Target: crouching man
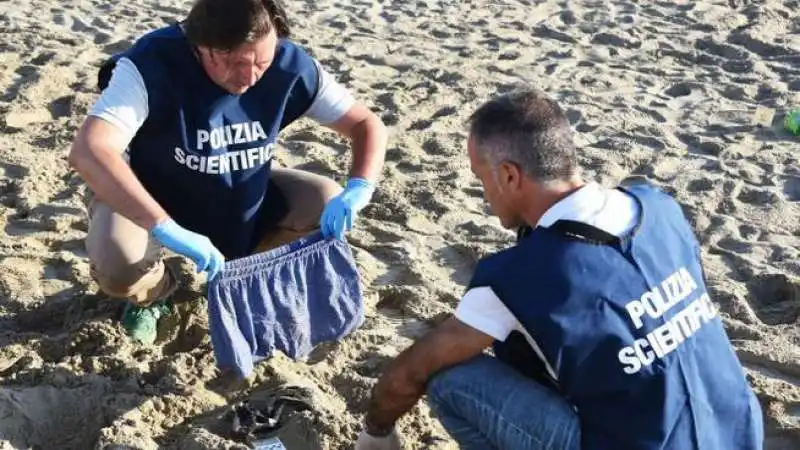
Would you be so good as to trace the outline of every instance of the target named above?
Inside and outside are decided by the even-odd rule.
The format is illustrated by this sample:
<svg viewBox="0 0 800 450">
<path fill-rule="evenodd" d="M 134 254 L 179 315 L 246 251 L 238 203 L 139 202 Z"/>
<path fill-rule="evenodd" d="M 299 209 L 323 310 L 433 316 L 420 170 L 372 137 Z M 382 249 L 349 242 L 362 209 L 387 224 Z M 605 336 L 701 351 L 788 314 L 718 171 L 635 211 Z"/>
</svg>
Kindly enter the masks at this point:
<svg viewBox="0 0 800 450">
<path fill-rule="evenodd" d="M 454 315 L 389 363 L 375 387 L 356 448 L 373 450 L 401 448 L 396 423 L 425 393 L 434 412 L 463 449 L 614 449 L 747 450 L 763 448 L 762 413 L 705 287 L 698 243 L 678 204 L 666 194 L 643 183 L 610 189 L 581 179 L 570 126 L 560 106 L 536 89 L 527 89 L 496 97 L 472 114 L 467 148 L 472 169 L 483 185 L 486 199 L 505 228 L 520 230 L 516 245 L 481 259 Z M 483 353 L 493 345 L 494 357 Z"/>
</svg>

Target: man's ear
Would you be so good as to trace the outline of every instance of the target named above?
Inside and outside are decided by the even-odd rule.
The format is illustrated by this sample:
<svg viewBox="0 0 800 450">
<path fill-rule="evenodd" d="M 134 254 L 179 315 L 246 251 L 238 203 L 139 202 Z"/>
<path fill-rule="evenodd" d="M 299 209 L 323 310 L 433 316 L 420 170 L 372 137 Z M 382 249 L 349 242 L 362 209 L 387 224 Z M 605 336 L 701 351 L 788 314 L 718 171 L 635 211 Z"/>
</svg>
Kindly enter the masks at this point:
<svg viewBox="0 0 800 450">
<path fill-rule="evenodd" d="M 522 188 L 522 173 L 519 166 L 512 162 L 504 161 L 499 166 L 497 170 L 497 181 L 501 190 L 505 192 L 515 192 Z"/>
</svg>

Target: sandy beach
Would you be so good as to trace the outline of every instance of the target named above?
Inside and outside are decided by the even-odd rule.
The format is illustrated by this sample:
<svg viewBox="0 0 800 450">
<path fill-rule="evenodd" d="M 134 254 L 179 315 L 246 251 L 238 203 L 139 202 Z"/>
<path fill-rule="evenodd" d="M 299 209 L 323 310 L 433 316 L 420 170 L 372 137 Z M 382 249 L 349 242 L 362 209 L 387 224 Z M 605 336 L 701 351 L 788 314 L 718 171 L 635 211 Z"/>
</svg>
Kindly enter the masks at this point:
<svg viewBox="0 0 800 450">
<path fill-rule="evenodd" d="M 382 117 L 392 133 L 381 186 L 348 237 L 361 270 L 368 307 L 364 326 L 337 344 L 323 346 L 306 362 L 280 356 L 259 365 L 252 381 L 237 384 L 218 378 L 207 330 L 206 302 L 196 282 L 185 287 L 185 300 L 163 323 L 159 341 L 151 347 L 130 343 L 118 321 L 123 303 L 102 295 L 91 278 L 83 242 L 87 229 L 83 182 L 66 164 L 74 133 L 96 97 L 96 70 L 103 59 L 131 44 L 139 35 L 185 17 L 190 1 L 0 0 L 0 308 L 0 449 L 244 449 L 231 435 L 226 411 L 241 398 L 256 402 L 279 386 L 304 386 L 315 411 L 296 414 L 296 430 L 285 433 L 321 449 L 350 449 L 359 431 L 370 389 L 384 364 L 454 309 L 479 257 L 514 242 L 512 234 L 486 213 L 479 182 L 470 172 L 466 156 L 464 120 L 480 102 L 521 82 L 535 83 L 561 102 L 573 124 L 587 178 L 610 186 L 630 175 L 644 176 L 678 198 L 701 241 L 709 289 L 765 412 L 766 449 L 800 449 L 800 140 L 782 129 L 784 113 L 800 106 L 800 3 L 795 0 L 606 1 L 348 0 L 286 1 L 296 40 Z M 276 162 L 341 178 L 349 165 L 347 146 L 334 133 L 302 120 L 283 132 Z M 423 401 L 399 425 L 411 449 L 457 448 Z M 755 125 L 757 107 L 774 109 L 774 117 Z"/>
</svg>

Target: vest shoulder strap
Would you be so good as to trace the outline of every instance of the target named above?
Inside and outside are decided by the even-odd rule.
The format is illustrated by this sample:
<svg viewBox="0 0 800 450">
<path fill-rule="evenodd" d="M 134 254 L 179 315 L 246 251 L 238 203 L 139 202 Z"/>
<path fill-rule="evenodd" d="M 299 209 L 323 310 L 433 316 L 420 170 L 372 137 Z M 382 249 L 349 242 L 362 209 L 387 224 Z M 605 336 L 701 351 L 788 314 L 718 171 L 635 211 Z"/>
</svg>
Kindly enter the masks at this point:
<svg viewBox="0 0 800 450">
<path fill-rule="evenodd" d="M 529 235 L 533 232 L 533 228 L 531 226 L 527 225 L 523 225 L 518 228 L 516 232 L 516 241 L 518 242 L 520 241 Z"/>
<path fill-rule="evenodd" d="M 566 237 L 598 245 L 607 245 L 620 244 L 620 238 L 598 228 L 582 222 L 561 219 L 548 228 Z"/>
</svg>

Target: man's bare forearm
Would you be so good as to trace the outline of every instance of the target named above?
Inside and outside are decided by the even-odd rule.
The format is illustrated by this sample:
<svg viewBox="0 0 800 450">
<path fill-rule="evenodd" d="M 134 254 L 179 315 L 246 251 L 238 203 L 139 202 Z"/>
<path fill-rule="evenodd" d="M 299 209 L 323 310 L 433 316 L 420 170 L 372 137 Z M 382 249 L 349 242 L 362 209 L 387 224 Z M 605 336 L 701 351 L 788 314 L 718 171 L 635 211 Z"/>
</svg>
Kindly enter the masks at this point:
<svg viewBox="0 0 800 450">
<path fill-rule="evenodd" d="M 145 189 L 122 158 L 120 152 L 114 149 L 114 136 L 109 124 L 101 122 L 100 119 L 90 119 L 79 132 L 69 157 L 70 163 L 80 175 L 96 197 L 117 212 L 143 228 L 148 230 L 167 217 L 166 213 Z"/>
<path fill-rule="evenodd" d="M 398 419 L 411 410 L 414 406 L 425 393 L 426 385 L 425 379 L 413 373 L 409 365 L 412 359 L 411 353 L 417 350 L 412 347 L 402 353 L 388 366 L 387 370 L 374 387 L 365 420 L 367 432 L 374 435 L 384 435 L 390 433 Z"/>
<path fill-rule="evenodd" d="M 351 142 L 353 149 L 353 161 L 352 165 L 351 176 L 364 178 L 372 182 L 376 182 L 379 176 L 384 163 L 387 141 L 387 133 L 385 127 L 379 119 L 375 116 L 371 116 L 354 126 L 352 133 Z"/>
<path fill-rule="evenodd" d="M 429 380 L 443 369 L 468 360 L 478 355 L 493 342 L 493 338 L 466 325 L 452 316 L 400 354 L 389 364 L 373 390 L 365 420 L 366 432 L 375 435 L 386 435 L 391 431 L 399 418 L 412 409 L 425 393 Z"/>
</svg>

